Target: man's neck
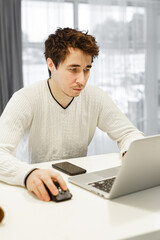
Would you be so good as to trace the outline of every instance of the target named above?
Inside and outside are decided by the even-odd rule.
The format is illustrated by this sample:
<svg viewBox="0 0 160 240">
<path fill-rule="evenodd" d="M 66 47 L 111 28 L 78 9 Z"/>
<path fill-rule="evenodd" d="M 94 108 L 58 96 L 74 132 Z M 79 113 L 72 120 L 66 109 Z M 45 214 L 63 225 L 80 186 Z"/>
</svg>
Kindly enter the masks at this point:
<svg viewBox="0 0 160 240">
<path fill-rule="evenodd" d="M 64 108 L 66 108 L 70 103 L 73 99 L 73 97 L 68 96 L 61 91 L 59 89 L 54 81 L 49 78 L 48 82 L 50 87 L 51 92 L 56 101 Z"/>
</svg>

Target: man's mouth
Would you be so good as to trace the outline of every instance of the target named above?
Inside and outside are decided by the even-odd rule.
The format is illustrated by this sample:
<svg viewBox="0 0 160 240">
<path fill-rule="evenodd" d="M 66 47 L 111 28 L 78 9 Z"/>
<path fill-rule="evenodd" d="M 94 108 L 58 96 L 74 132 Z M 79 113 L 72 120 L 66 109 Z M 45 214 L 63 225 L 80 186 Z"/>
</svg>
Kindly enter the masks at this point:
<svg viewBox="0 0 160 240">
<path fill-rule="evenodd" d="M 82 89 L 83 88 L 75 88 L 72 90 L 80 92 Z"/>
</svg>

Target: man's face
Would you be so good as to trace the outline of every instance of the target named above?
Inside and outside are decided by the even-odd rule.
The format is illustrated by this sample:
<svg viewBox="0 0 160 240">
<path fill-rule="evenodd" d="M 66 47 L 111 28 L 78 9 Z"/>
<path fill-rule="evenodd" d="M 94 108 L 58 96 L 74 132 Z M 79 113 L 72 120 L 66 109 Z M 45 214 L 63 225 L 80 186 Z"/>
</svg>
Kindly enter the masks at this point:
<svg viewBox="0 0 160 240">
<path fill-rule="evenodd" d="M 70 48 L 69 51 L 70 52 L 66 58 L 64 62 L 60 63 L 57 69 L 53 65 L 52 75 L 52 79 L 58 90 L 59 91 L 64 94 L 70 97 L 75 97 L 79 95 L 86 85 L 87 82 L 90 74 L 90 71 L 92 62 L 92 58 L 90 55 L 86 54 L 82 51 L 80 49 L 76 49 Z"/>
</svg>

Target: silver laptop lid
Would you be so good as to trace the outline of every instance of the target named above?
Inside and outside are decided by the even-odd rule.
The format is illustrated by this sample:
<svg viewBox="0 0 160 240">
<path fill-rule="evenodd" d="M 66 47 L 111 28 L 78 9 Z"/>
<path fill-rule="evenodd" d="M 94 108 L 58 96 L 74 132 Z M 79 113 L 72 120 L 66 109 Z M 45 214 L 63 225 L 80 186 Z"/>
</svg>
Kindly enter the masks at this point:
<svg viewBox="0 0 160 240">
<path fill-rule="evenodd" d="M 130 147 L 122 163 L 122 166 L 115 181 L 110 193 L 110 198 L 114 198 L 123 195 L 153 187 L 159 185 L 160 185 L 160 135 L 156 135 L 156 136 L 145 137 L 145 138 L 137 140 L 131 143 Z"/>
<path fill-rule="evenodd" d="M 160 135 L 155 135 L 157 136 L 152 136 L 137 140 L 132 143 L 124 159 L 121 167 L 119 171 L 118 170 L 118 175 L 109 194 L 100 192 L 95 190 L 94 192 L 98 194 L 107 198 L 115 198 L 124 195 L 160 185 Z M 88 183 L 94 180 L 101 180 L 100 174 L 101 170 L 97 172 L 94 172 L 82 175 L 71 177 L 70 176 L 69 181 L 73 183 L 90 191 L 94 190 L 89 187 Z M 105 177 L 105 170 L 102 170 L 103 174 L 103 180 Z M 106 169 L 106 178 L 108 178 L 108 169 Z M 110 169 L 111 176 L 112 178 L 112 169 Z"/>
</svg>

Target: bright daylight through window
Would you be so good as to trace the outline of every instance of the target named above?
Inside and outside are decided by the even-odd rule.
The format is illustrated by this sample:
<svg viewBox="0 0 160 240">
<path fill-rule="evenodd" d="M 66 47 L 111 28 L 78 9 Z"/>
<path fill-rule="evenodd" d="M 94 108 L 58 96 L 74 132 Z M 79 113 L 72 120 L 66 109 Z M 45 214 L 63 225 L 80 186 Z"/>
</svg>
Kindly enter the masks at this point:
<svg viewBox="0 0 160 240">
<path fill-rule="evenodd" d="M 108 0 L 104 1 L 55 1 L 47 0 L 43 1 L 37 0 L 32 1 L 26 0 L 22 0 L 22 23 L 23 45 L 23 71 L 24 85 L 26 86 L 40 80 L 46 79 L 48 76 L 47 68 L 44 57 L 44 41 L 50 33 L 54 32 L 57 27 L 77 27 L 81 30 L 87 30 L 95 36 L 100 47 L 100 54 L 94 63 L 89 82 L 91 84 L 97 85 L 109 94 L 113 100 L 128 117 L 141 131 L 146 132 L 149 128 L 147 124 L 146 110 L 148 94 L 146 77 L 147 51 L 147 29 L 146 24 L 148 20 L 147 10 L 152 8 L 147 8 L 145 4 L 140 4 L 141 1 L 129 1 L 125 0 L 117 1 L 112 1 Z M 106 136 L 99 131 L 95 138 L 99 140 L 93 140 L 91 153 L 103 153 L 108 152 L 108 143 L 110 152 L 117 150 L 117 146 L 113 145 L 110 140 L 106 144 Z M 98 150 L 95 151 L 98 142 Z"/>
</svg>

